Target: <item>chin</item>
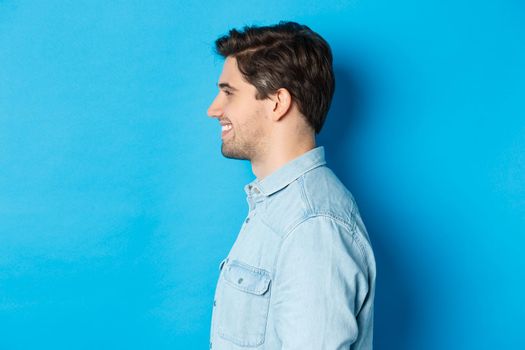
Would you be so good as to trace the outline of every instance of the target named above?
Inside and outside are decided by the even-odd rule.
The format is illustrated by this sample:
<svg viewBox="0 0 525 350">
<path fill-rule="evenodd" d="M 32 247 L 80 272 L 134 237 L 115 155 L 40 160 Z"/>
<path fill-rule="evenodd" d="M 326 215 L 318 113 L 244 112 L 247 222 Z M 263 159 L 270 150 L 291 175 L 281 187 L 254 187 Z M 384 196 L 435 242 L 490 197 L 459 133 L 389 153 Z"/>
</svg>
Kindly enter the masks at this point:
<svg viewBox="0 0 525 350">
<path fill-rule="evenodd" d="M 227 146 L 223 143 L 221 148 L 221 152 L 222 154 L 225 158 L 243 160 L 250 160 L 250 158 L 243 152 L 232 148 Z"/>
</svg>

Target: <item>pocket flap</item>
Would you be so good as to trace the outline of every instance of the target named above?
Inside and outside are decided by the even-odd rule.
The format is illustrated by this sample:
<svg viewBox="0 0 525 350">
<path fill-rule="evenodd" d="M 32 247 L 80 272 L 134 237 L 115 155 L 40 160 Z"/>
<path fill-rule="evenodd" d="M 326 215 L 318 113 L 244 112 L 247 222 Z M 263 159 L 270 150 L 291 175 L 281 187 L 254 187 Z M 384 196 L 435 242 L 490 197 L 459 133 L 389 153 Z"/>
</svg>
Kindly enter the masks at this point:
<svg viewBox="0 0 525 350">
<path fill-rule="evenodd" d="M 248 265 L 235 260 L 232 260 L 226 267 L 224 271 L 224 279 L 231 285 L 236 288 L 249 293 L 258 295 L 262 295 L 268 290 L 270 282 L 270 274 L 265 270 Z"/>
</svg>

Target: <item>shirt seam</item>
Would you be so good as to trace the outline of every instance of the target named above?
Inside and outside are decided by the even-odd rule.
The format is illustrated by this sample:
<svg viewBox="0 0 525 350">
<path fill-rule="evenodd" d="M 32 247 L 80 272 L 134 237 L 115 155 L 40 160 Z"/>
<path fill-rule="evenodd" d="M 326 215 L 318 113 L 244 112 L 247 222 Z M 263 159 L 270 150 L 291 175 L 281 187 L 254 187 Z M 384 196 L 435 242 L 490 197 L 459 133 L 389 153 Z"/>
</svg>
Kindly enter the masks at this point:
<svg viewBox="0 0 525 350">
<path fill-rule="evenodd" d="M 347 223 L 344 219 L 339 218 L 335 216 L 330 213 L 324 212 L 312 212 L 311 214 L 306 216 L 301 220 L 291 227 L 282 237 L 279 245 L 277 251 L 274 261 L 272 269 L 273 269 L 272 277 L 274 282 L 277 278 L 279 272 L 276 268 L 277 264 L 281 257 L 282 248 L 285 242 L 295 231 L 300 225 L 308 220 L 313 219 L 319 217 L 326 217 L 335 221 L 345 227 L 351 234 L 351 236 L 356 245 L 358 249 L 362 259 L 365 265 L 366 271 L 362 271 L 366 274 L 368 280 L 368 271 L 370 271 L 370 265 L 367 258 L 359 236 L 356 231 L 351 224 Z M 269 309 L 273 308 L 275 298 L 270 298 L 270 302 Z M 277 338 L 279 338 L 277 332 L 276 334 Z M 274 288 L 276 287 L 275 283 Z M 275 290 L 271 293 L 275 292 Z"/>
<path fill-rule="evenodd" d="M 326 217 L 335 221 L 343 226 L 348 230 L 360 253 L 363 261 L 368 271 L 370 269 L 370 265 L 366 256 L 366 253 L 361 241 L 361 239 L 355 228 L 355 226 L 345 220 L 327 212 L 312 212 L 289 229 L 288 232 L 283 235 L 276 260 L 274 266 L 274 270 L 276 273 L 275 266 L 279 258 L 280 252 L 281 247 L 288 238 L 290 236 L 291 236 L 300 225 L 308 220 L 313 219 L 319 217 Z"/>
<path fill-rule="evenodd" d="M 303 200 L 306 204 L 307 210 L 307 212 L 312 213 L 313 211 L 312 205 L 311 204 L 306 193 L 305 183 L 304 180 L 306 173 L 303 173 L 298 179 L 298 181 L 300 185 L 300 190 L 301 196 Z"/>
<path fill-rule="evenodd" d="M 274 233 L 277 237 L 282 238 L 282 236 L 280 236 L 278 231 L 276 230 L 268 223 L 267 222 L 265 218 L 266 215 L 262 214 L 258 217 L 260 217 L 260 221 Z"/>
</svg>

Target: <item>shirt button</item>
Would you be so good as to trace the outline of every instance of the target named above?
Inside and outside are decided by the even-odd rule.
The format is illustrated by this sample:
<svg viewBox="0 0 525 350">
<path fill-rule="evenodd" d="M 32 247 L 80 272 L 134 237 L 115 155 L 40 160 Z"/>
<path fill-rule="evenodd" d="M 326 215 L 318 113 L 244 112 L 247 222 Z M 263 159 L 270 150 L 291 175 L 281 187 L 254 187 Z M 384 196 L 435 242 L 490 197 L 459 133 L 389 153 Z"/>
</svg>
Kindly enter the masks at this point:
<svg viewBox="0 0 525 350">
<path fill-rule="evenodd" d="M 213 305 L 215 308 L 216 304 L 216 300 L 213 301 Z"/>
<path fill-rule="evenodd" d="M 245 223 L 248 223 L 250 220 L 249 216 L 247 219 L 246 217 Z"/>
</svg>

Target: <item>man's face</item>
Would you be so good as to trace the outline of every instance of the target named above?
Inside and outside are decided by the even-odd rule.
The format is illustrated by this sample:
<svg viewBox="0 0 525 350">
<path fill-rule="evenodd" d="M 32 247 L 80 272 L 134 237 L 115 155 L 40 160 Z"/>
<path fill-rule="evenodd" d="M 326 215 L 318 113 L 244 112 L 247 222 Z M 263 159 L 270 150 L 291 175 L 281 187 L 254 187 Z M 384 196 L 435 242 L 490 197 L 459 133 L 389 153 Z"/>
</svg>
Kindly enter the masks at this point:
<svg viewBox="0 0 525 350">
<path fill-rule="evenodd" d="M 252 160 L 263 154 L 266 146 L 268 131 L 267 119 L 265 115 L 264 100 L 255 100 L 256 88 L 244 80 L 237 66 L 236 58 L 227 57 L 224 63 L 223 70 L 218 82 L 218 86 L 220 91 L 208 109 L 207 116 L 217 118 L 222 126 L 222 145 L 221 150 L 223 155 L 228 158 Z"/>
</svg>

